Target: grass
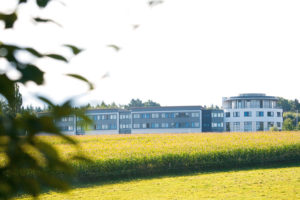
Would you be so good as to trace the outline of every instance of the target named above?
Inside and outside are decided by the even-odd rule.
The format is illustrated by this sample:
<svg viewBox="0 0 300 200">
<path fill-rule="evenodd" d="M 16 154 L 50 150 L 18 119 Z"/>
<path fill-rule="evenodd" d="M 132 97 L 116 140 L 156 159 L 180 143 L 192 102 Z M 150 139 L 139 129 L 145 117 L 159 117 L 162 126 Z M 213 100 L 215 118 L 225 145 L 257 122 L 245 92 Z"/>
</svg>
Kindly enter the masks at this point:
<svg viewBox="0 0 300 200">
<path fill-rule="evenodd" d="M 156 199 L 156 200 L 163 199 L 183 199 L 187 200 L 192 199 L 227 199 L 225 200 L 238 199 L 248 200 L 259 199 L 278 199 L 282 200 L 289 199 L 300 199 L 300 167 L 286 167 L 286 168 L 246 170 L 211 173 L 200 173 L 186 176 L 167 177 L 148 179 L 139 179 L 135 180 L 96 185 L 88 185 L 83 188 L 77 188 L 68 193 L 50 192 L 41 196 L 40 199 L 46 200 L 67 199 L 89 199 L 126 200 L 137 199 L 141 200 Z M 25 196 L 23 199 L 27 199 Z"/>
<path fill-rule="evenodd" d="M 227 133 L 171 134 L 116 135 L 100 136 L 86 136 L 76 137 L 80 144 L 83 153 L 93 161 L 93 163 L 85 164 L 74 162 L 72 164 L 79 170 L 79 179 L 112 179 L 110 178 L 149 176 L 159 174 L 167 174 L 182 171 L 208 171 L 213 169 L 236 168 L 247 166 L 257 166 L 281 162 L 285 163 L 294 162 L 300 159 L 300 132 L 264 132 L 260 133 Z M 74 150 L 71 146 L 60 139 L 43 135 L 42 139 L 49 141 L 56 146 L 64 158 L 68 159 Z"/>
</svg>

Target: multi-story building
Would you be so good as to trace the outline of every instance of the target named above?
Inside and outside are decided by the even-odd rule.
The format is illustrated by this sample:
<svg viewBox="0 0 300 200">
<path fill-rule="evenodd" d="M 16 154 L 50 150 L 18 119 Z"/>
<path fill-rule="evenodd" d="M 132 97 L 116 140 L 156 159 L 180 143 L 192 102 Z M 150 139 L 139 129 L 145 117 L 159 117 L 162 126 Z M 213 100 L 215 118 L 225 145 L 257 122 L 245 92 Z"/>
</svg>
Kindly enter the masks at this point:
<svg viewBox="0 0 300 200">
<path fill-rule="evenodd" d="M 223 98 L 223 110 L 219 109 L 205 109 L 200 106 L 180 106 L 158 107 L 145 107 L 125 109 L 95 109 L 86 111 L 86 115 L 91 119 L 93 123 L 89 125 L 84 125 L 78 117 L 74 116 L 63 117 L 57 124 L 65 134 L 75 135 L 86 134 L 120 134 L 143 133 L 188 133 L 211 132 L 235 132 L 266 131 L 275 126 L 281 130 L 283 121 L 282 110 L 277 105 L 278 97 L 268 96 L 264 94 L 252 94 L 241 94 L 238 96 Z"/>
<path fill-rule="evenodd" d="M 201 116 L 202 108 L 201 106 L 175 106 L 171 107 L 159 107 L 133 108 L 131 109 L 132 117 L 132 133 L 193 133 L 202 132 L 202 128 L 201 124 L 202 120 Z"/>
<path fill-rule="evenodd" d="M 265 94 L 257 93 L 251 93 L 247 94 L 240 94 L 239 96 L 227 97 L 223 98 L 223 103 L 222 105 L 224 110 L 225 116 L 224 120 L 225 124 L 225 131 L 230 132 L 239 132 L 262 131 L 266 131 L 275 126 L 281 130 L 282 128 L 283 117 L 282 116 L 282 109 L 277 106 L 278 98 L 271 96 L 266 96 Z"/>
</svg>

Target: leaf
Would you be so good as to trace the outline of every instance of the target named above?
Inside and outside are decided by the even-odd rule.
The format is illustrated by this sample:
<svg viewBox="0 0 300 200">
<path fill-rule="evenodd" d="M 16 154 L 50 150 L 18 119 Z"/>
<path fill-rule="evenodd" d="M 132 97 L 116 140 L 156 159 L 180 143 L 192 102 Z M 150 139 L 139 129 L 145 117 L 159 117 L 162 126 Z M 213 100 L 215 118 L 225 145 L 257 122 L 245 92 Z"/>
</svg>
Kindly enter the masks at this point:
<svg viewBox="0 0 300 200">
<path fill-rule="evenodd" d="M 21 72 L 22 76 L 18 81 L 25 83 L 29 81 L 33 81 L 34 82 L 38 85 L 39 85 L 43 84 L 44 80 L 44 72 L 42 71 L 37 67 L 33 65 L 29 64 L 27 64 L 25 68 L 19 68 L 17 69 Z"/>
<path fill-rule="evenodd" d="M 36 0 L 37 5 L 41 8 L 45 8 L 51 0 Z"/>
<path fill-rule="evenodd" d="M 45 97 L 39 96 L 36 97 L 50 106 L 53 107 L 55 106 L 50 100 Z"/>
<path fill-rule="evenodd" d="M 10 80 L 5 74 L 1 74 L 0 77 L 0 94 L 2 94 L 8 101 L 9 102 L 13 101 L 14 97 L 14 81 Z"/>
<path fill-rule="evenodd" d="M 164 3 L 163 2 L 162 0 L 150 0 L 149 2 L 148 0 L 148 5 L 151 7 Z"/>
<path fill-rule="evenodd" d="M 45 54 L 45 56 L 58 60 L 63 61 L 67 63 L 68 63 L 68 60 L 64 57 L 58 54 Z"/>
<path fill-rule="evenodd" d="M 33 55 L 40 58 L 41 57 L 43 57 L 43 55 L 34 49 L 32 48 L 24 48 L 23 50 L 27 51 Z"/>
<path fill-rule="evenodd" d="M 37 17 L 32 19 L 35 20 L 33 21 L 40 23 L 46 23 L 51 22 L 61 27 L 62 27 L 60 24 L 55 21 L 51 19 L 46 19 Z"/>
<path fill-rule="evenodd" d="M 19 4 L 23 3 L 27 3 L 27 0 L 19 0 Z"/>
<path fill-rule="evenodd" d="M 86 82 L 89 86 L 90 90 L 93 90 L 94 88 L 93 84 L 87 80 L 87 79 L 80 75 L 76 74 L 66 74 L 66 76 L 69 76 L 80 80 Z"/>
<path fill-rule="evenodd" d="M 62 45 L 71 49 L 74 55 L 76 55 L 83 51 L 83 49 L 81 49 L 75 46 L 67 44 L 64 44 L 66 45 Z"/>
<path fill-rule="evenodd" d="M 112 44 L 106 46 L 109 47 L 110 47 L 116 50 L 117 51 L 119 51 L 121 48 L 119 46 Z"/>
<path fill-rule="evenodd" d="M 11 28 L 13 27 L 15 22 L 17 19 L 17 14 L 14 12 L 15 13 L 7 14 L 0 13 L 0 20 L 4 21 L 5 25 L 5 27 L 6 29 Z"/>
</svg>

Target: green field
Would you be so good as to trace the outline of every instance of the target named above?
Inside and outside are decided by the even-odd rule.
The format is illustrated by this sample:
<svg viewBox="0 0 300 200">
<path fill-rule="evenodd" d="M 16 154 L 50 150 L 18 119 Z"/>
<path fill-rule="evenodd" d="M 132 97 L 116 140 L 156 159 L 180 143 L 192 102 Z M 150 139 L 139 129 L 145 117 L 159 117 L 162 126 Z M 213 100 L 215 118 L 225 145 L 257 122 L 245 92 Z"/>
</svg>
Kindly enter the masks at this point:
<svg viewBox="0 0 300 200">
<path fill-rule="evenodd" d="M 155 178 L 153 179 L 139 179 L 130 181 L 116 182 L 112 182 L 100 185 L 87 185 L 82 188 L 77 188 L 66 194 L 55 192 L 50 192 L 42 195 L 41 199 L 47 200 L 70 199 L 87 199 L 128 200 L 137 199 L 141 200 L 158 199 L 182 199 L 186 200 L 193 199 L 219 199 L 234 200 L 239 199 L 243 200 L 264 199 L 282 200 L 289 199 L 293 200 L 300 199 L 300 167 L 288 167 L 286 168 L 249 170 L 196 174 L 185 176 Z"/>
<path fill-rule="evenodd" d="M 70 194 L 64 194 L 53 192 L 43 194 L 42 199 L 202 199 L 299 199 L 299 191 L 295 188 L 299 188 L 300 178 L 300 132 L 262 132 L 260 133 L 221 133 L 177 134 L 156 134 L 89 136 L 73 136 L 79 143 L 80 151 L 87 157 L 91 159 L 92 163 L 83 163 L 72 160 L 72 165 L 79 171 L 73 183 L 75 188 Z M 48 142 L 55 146 L 64 159 L 69 159 L 78 149 L 59 138 L 51 136 L 42 136 L 38 138 Z M 294 165 L 294 167 L 266 169 L 275 165 L 281 167 Z"/>
<path fill-rule="evenodd" d="M 80 144 L 83 153 L 93 161 L 93 163 L 85 164 L 73 162 L 73 164 L 79 171 L 78 177 L 85 179 L 110 179 L 114 177 L 127 177 L 163 174 L 186 171 L 205 171 L 223 169 L 228 169 L 251 166 L 256 166 L 270 164 L 279 162 L 284 163 L 294 162 L 300 160 L 300 132 L 267 132 L 263 133 L 227 133 L 183 134 L 159 134 L 127 135 L 89 136 L 76 137 Z M 49 141 L 57 147 L 64 158 L 68 159 L 74 150 L 72 146 L 59 139 L 52 137 L 42 137 L 42 139 Z"/>
</svg>

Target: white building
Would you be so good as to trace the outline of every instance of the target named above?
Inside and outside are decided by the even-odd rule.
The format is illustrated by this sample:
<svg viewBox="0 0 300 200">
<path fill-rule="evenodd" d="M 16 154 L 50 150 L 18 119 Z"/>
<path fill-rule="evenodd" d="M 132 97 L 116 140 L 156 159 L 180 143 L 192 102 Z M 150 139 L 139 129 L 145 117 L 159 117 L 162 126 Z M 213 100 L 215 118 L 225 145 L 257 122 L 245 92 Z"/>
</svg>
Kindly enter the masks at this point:
<svg viewBox="0 0 300 200">
<path fill-rule="evenodd" d="M 224 118 L 225 126 L 225 131 L 234 132 L 266 131 L 273 127 L 278 127 L 281 131 L 283 119 L 282 114 L 282 109 L 277 106 L 278 97 L 266 96 L 265 94 L 257 93 L 250 93 L 248 94 L 240 94 L 239 96 L 229 97 L 224 97 L 222 104 L 225 114 Z"/>
</svg>

